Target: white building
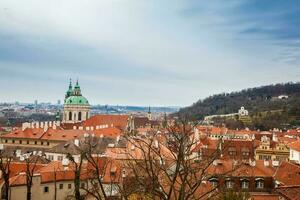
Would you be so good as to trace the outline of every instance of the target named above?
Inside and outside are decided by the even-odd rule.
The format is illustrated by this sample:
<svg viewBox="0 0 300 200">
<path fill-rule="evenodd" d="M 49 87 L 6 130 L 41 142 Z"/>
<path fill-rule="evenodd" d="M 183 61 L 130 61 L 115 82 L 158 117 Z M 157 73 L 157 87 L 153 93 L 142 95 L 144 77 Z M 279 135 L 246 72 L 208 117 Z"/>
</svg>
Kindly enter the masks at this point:
<svg viewBox="0 0 300 200">
<path fill-rule="evenodd" d="M 297 142 L 294 142 L 288 145 L 290 149 L 290 160 L 295 162 L 299 164 L 300 164 L 300 141 L 295 141 Z"/>
</svg>

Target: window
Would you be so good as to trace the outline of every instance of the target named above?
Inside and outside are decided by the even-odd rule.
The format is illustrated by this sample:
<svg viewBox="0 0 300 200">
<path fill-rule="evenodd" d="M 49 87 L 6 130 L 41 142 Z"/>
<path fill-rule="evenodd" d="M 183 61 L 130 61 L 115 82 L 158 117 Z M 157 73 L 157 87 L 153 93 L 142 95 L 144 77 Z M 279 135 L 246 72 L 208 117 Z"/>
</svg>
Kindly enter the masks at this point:
<svg viewBox="0 0 300 200">
<path fill-rule="evenodd" d="M 71 189 L 72 188 L 72 184 L 68 184 L 68 189 Z"/>
<path fill-rule="evenodd" d="M 22 140 L 19 140 L 19 144 L 22 144 Z"/>
<path fill-rule="evenodd" d="M 37 141 L 35 141 L 34 144 L 37 145 Z"/>
<path fill-rule="evenodd" d="M 217 187 L 218 185 L 218 179 L 216 178 L 211 178 L 210 180 L 209 178 L 209 182 L 214 186 L 212 187 Z"/>
<path fill-rule="evenodd" d="M 5 140 L 5 143 L 9 142 L 7 141 L 9 140 Z"/>
<path fill-rule="evenodd" d="M 244 189 L 248 189 L 249 187 L 249 181 L 246 179 L 242 179 L 241 182 L 241 188 Z"/>
<path fill-rule="evenodd" d="M 44 188 L 44 193 L 48 193 L 49 192 L 49 188 L 50 187 L 46 186 Z"/>
<path fill-rule="evenodd" d="M 29 144 L 29 140 L 27 140 L 27 144 Z"/>
<path fill-rule="evenodd" d="M 235 156 L 236 154 L 236 148 L 234 147 L 229 147 L 228 151 L 230 156 Z"/>
<path fill-rule="evenodd" d="M 59 189 L 63 189 L 63 184 L 59 184 Z"/>
<path fill-rule="evenodd" d="M 57 156 L 57 160 L 60 161 L 62 161 L 63 160 L 63 156 Z"/>
<path fill-rule="evenodd" d="M 41 142 L 41 145 L 43 145 L 43 142 Z"/>
<path fill-rule="evenodd" d="M 230 189 L 233 188 L 233 181 L 229 180 L 227 180 L 225 181 L 226 187 L 226 188 Z"/>
<path fill-rule="evenodd" d="M 69 112 L 69 120 L 72 120 L 72 112 Z"/>
<path fill-rule="evenodd" d="M 51 160 L 53 160 L 54 156 L 53 158 L 53 155 L 48 155 L 48 159 Z"/>
<path fill-rule="evenodd" d="M 264 188 L 264 180 L 260 178 L 258 180 L 257 178 L 255 182 L 255 186 L 257 189 L 261 189 Z"/>
<path fill-rule="evenodd" d="M 48 141 L 47 143 L 48 147 L 50 144 Z"/>
<path fill-rule="evenodd" d="M 82 115 L 82 113 L 80 111 L 78 114 L 78 120 L 81 121 Z"/>
<path fill-rule="evenodd" d="M 12 143 L 15 143 L 15 140 L 12 140 Z"/>
</svg>

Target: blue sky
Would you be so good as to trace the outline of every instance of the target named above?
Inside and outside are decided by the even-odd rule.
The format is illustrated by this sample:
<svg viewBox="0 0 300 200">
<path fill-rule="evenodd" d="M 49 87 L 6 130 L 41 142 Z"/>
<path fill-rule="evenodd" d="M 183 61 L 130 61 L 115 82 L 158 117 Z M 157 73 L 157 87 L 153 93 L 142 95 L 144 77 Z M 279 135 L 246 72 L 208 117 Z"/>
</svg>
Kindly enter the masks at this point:
<svg viewBox="0 0 300 200">
<path fill-rule="evenodd" d="M 235 91 L 250 87 L 292 81 L 300 81 L 300 0 L 217 0 L 213 1 L 195 0 L 57 0 L 0 0 L 0 102 L 12 101 L 32 102 L 36 99 L 46 102 L 55 102 L 63 97 L 68 85 L 69 77 L 74 80 L 78 78 L 82 88 L 82 93 L 94 104 L 145 105 L 173 105 L 184 106 L 189 105 L 201 98 L 217 93 Z"/>
</svg>

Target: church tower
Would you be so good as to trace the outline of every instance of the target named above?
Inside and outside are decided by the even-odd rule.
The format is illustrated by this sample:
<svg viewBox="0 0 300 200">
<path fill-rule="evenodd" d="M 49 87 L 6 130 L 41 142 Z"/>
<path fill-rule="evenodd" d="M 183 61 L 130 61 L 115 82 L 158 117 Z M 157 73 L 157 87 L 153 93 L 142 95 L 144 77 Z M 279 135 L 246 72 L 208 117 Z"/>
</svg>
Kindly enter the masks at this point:
<svg viewBox="0 0 300 200">
<path fill-rule="evenodd" d="M 152 118 L 150 106 L 149 107 L 147 115 L 148 119 L 148 120 L 152 120 Z"/>
<path fill-rule="evenodd" d="M 63 119 L 63 123 L 76 123 L 84 121 L 90 117 L 90 106 L 88 100 L 81 94 L 81 90 L 79 85 L 78 80 L 77 80 L 73 90 L 71 79 L 70 81 L 69 86 L 69 87 L 66 93 L 64 102 Z"/>
</svg>

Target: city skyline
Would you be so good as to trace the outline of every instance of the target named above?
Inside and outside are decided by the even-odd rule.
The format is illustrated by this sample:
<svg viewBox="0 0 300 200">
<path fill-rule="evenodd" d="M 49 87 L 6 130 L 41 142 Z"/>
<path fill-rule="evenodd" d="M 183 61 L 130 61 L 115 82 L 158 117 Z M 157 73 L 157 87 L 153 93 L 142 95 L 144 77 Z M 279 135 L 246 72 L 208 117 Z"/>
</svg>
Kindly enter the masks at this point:
<svg viewBox="0 0 300 200">
<path fill-rule="evenodd" d="M 24 2 L 13 0 L 2 0 L 0 4 L 0 77 L 0 102 L 32 102 L 36 99 L 40 102 L 56 102 L 63 99 L 70 77 L 74 82 L 78 78 L 84 95 L 88 98 L 91 104 L 175 106 L 188 106 L 199 99 L 214 94 L 239 90 L 264 85 L 300 80 L 300 51 L 299 47 L 300 31 L 299 25 L 300 13 L 300 3 L 295 1 L 229 1 L 225 3 L 221 1 L 208 2 L 196 1 L 123 1 L 66 1 L 60 2 L 31 0 Z"/>
</svg>

